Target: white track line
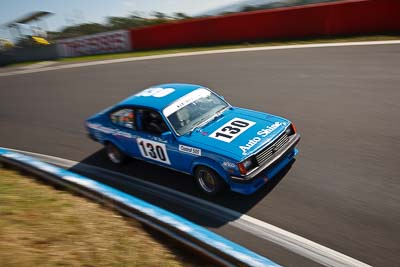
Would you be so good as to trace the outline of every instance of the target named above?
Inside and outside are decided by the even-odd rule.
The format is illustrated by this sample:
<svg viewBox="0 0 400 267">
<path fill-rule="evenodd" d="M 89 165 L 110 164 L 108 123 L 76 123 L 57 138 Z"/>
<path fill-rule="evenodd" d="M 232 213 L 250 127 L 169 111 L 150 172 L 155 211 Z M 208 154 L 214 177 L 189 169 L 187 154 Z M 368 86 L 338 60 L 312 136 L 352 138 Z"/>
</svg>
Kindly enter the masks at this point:
<svg viewBox="0 0 400 267">
<path fill-rule="evenodd" d="M 99 65 L 111 64 L 128 62 L 149 60 L 179 57 L 193 56 L 215 54 L 242 52 L 264 51 L 273 50 L 293 49 L 306 48 L 319 48 L 332 47 L 355 46 L 385 45 L 396 44 L 400 44 L 400 40 L 392 40 L 388 41 L 377 41 L 355 42 L 331 43 L 312 44 L 296 45 L 283 45 L 246 48 L 227 49 L 203 51 L 195 52 L 177 53 L 162 55 L 158 55 L 138 57 L 133 57 L 117 59 L 103 60 L 70 64 L 48 67 L 44 67 L 36 69 L 29 69 L 12 71 L 8 72 L 0 73 L 0 77 L 33 73 L 66 69 Z"/>
<path fill-rule="evenodd" d="M 225 216 L 228 218 L 236 218 L 229 221 L 230 225 L 252 234 L 259 238 L 267 240 L 297 254 L 312 260 L 325 266 L 340 267 L 372 267 L 367 264 L 336 251 L 300 236 L 260 220 L 224 207 L 187 194 L 133 177 L 120 173 L 94 166 L 87 165 L 79 162 L 46 155 L 42 154 L 12 149 L 6 148 L 8 150 L 28 155 L 50 163 L 66 168 L 70 168 L 77 165 L 86 166 L 102 174 L 120 177 L 139 182 L 157 190 L 167 192 L 170 196 L 174 196 L 181 201 L 188 201 L 188 203 L 197 204 L 199 208 L 217 216 Z"/>
<path fill-rule="evenodd" d="M 26 65 L 28 66 L 23 66 L 19 69 L 29 70 L 30 69 L 36 69 L 46 67 L 50 65 L 52 65 L 58 62 L 54 61 L 42 61 L 37 63 Z"/>
</svg>

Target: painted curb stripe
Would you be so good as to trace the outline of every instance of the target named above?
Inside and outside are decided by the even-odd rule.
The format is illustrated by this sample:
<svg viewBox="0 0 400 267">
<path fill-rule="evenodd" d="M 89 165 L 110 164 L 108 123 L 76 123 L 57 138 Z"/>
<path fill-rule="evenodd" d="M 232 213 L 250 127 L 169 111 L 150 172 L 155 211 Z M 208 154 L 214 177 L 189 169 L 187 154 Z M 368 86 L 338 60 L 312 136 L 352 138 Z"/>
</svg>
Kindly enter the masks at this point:
<svg viewBox="0 0 400 267">
<path fill-rule="evenodd" d="M 181 217 L 142 200 L 101 183 L 80 175 L 57 167 L 25 155 L 0 148 L 0 156 L 25 164 L 57 177 L 61 180 L 69 182 L 91 190 L 136 210 L 154 219 L 163 221 L 166 224 L 181 231 L 202 242 L 250 266 L 261 267 L 275 267 L 280 266 L 272 261 L 214 233 Z"/>
<path fill-rule="evenodd" d="M 121 173 L 100 167 L 52 156 L 31 152 L 6 148 L 10 151 L 20 153 L 37 158 L 45 162 L 59 166 L 63 168 L 70 168 L 78 166 L 80 170 L 100 177 L 107 178 L 125 179 L 134 183 L 137 188 L 150 194 L 154 194 L 160 197 L 176 203 L 181 203 L 198 211 L 202 211 L 209 216 L 213 216 L 216 218 L 220 218 L 224 221 L 229 221 L 229 225 L 265 240 L 269 241 L 299 255 L 326 266 L 339 267 L 372 267 L 365 263 L 305 238 L 268 223 L 208 201 L 193 196 L 185 193 Z"/>
</svg>

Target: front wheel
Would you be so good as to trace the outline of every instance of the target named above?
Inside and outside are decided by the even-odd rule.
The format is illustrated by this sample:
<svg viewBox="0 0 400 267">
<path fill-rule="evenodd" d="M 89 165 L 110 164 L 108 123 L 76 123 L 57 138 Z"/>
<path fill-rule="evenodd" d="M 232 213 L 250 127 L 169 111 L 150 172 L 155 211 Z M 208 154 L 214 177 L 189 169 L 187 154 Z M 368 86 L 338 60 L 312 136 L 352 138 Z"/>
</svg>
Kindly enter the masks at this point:
<svg viewBox="0 0 400 267">
<path fill-rule="evenodd" d="M 122 164 L 126 162 L 127 160 L 127 156 L 117 147 L 113 144 L 111 143 L 107 143 L 106 146 L 106 150 L 107 156 L 111 162 L 112 162 L 115 164 Z"/>
<path fill-rule="evenodd" d="M 201 166 L 196 168 L 195 175 L 196 183 L 203 193 L 214 196 L 222 192 L 226 188 L 226 184 L 225 183 L 219 175 L 213 170 L 207 167 Z"/>
</svg>

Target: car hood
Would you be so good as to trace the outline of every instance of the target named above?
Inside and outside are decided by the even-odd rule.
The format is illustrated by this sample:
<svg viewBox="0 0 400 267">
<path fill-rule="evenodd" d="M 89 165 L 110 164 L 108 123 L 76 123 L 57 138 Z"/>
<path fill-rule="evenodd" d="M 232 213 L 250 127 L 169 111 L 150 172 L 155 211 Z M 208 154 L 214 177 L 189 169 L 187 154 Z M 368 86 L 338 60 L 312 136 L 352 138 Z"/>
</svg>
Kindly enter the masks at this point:
<svg viewBox="0 0 400 267">
<path fill-rule="evenodd" d="M 222 115 L 191 133 L 184 136 L 184 142 L 190 145 L 210 150 L 210 152 L 216 153 L 227 156 L 237 161 L 241 161 L 259 150 L 264 146 L 272 141 L 290 125 L 289 121 L 283 118 L 265 113 L 240 108 L 232 107 L 224 112 Z M 240 128 L 241 131 L 230 140 L 222 138 L 216 137 L 216 132 L 225 133 L 229 134 L 229 130 L 233 128 L 228 128 L 223 131 L 221 129 L 227 126 L 235 128 Z M 238 127 L 231 125 L 232 121 L 240 121 L 241 119 L 250 125 L 249 127 Z"/>
</svg>

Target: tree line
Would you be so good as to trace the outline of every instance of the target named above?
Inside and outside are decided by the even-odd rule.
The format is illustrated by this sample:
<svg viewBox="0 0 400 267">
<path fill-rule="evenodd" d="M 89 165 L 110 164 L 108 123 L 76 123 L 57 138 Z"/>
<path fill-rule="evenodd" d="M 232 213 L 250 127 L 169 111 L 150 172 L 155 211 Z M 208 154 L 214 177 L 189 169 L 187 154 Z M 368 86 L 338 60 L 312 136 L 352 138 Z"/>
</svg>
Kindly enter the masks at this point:
<svg viewBox="0 0 400 267">
<path fill-rule="evenodd" d="M 128 29 L 152 25 L 161 24 L 173 21 L 188 19 L 191 17 L 181 12 L 177 12 L 170 16 L 161 12 L 153 12 L 151 17 L 144 17 L 136 13 L 134 13 L 127 17 L 117 17 L 115 16 L 107 17 L 105 23 L 83 23 L 65 27 L 59 32 L 48 32 L 48 36 L 50 40 L 54 40 L 74 37 L 98 33 L 115 30 Z M 303 5 L 324 2 L 341 1 L 339 0 L 281 0 L 281 1 L 258 5 L 256 6 L 246 5 L 241 8 L 238 12 L 246 12 L 265 9 Z M 217 15 L 231 14 L 236 12 L 223 12 Z"/>
<path fill-rule="evenodd" d="M 251 5 L 246 5 L 241 8 L 239 12 L 247 12 L 261 10 L 266 9 L 279 8 L 284 7 L 299 6 L 303 5 L 319 3 L 324 2 L 329 2 L 344 1 L 342 0 L 282 0 L 280 1 L 274 2 L 267 4 L 263 4 L 255 6 Z M 230 14 L 231 13 L 237 13 L 235 12 L 227 12 L 218 15 Z"/>
<path fill-rule="evenodd" d="M 106 22 L 102 24 L 100 23 L 84 23 L 68 26 L 64 28 L 58 32 L 48 32 L 48 36 L 50 40 L 54 40 L 74 37 L 116 30 L 126 29 L 130 29 L 139 27 L 152 25 L 165 23 L 173 21 L 187 19 L 192 17 L 180 12 L 175 13 L 171 16 L 166 15 L 165 13 L 159 12 L 153 12 L 152 17 L 149 18 L 143 17 L 135 13 L 127 17 L 120 17 L 112 16 L 106 18 Z"/>
</svg>

